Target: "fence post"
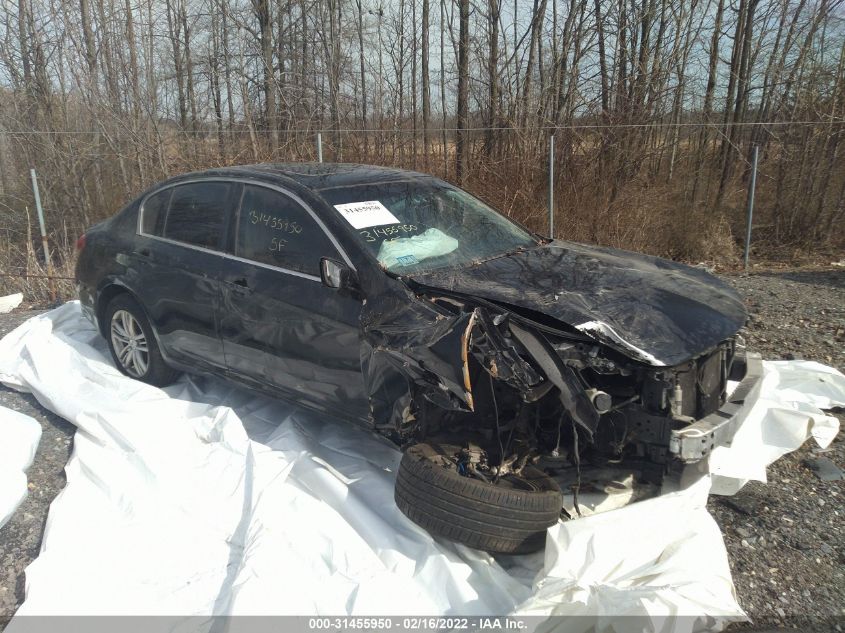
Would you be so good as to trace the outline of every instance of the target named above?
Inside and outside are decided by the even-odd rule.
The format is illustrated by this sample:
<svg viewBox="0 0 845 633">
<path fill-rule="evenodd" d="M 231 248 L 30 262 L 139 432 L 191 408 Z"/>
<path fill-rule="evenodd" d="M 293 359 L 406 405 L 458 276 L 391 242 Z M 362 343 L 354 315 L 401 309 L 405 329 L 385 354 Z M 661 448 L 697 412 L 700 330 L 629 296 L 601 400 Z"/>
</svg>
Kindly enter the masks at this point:
<svg viewBox="0 0 845 633">
<path fill-rule="evenodd" d="M 752 226 L 754 202 L 758 161 L 758 146 L 754 145 L 752 149 L 752 168 L 748 194 L 747 217 L 747 225 L 744 255 L 744 268 L 748 271 L 749 264 L 750 246 L 752 230 Z"/>
<path fill-rule="evenodd" d="M 49 280 L 52 301 L 56 302 L 56 296 L 55 283 L 53 279 L 52 262 L 50 256 L 44 217 L 35 168 L 31 168 L 30 172 L 41 236 L 46 268 Z"/>
<path fill-rule="evenodd" d="M 320 132 L 318 132 L 317 135 L 317 148 L 318 162 L 322 163 L 323 161 L 322 146 L 322 137 Z"/>
<path fill-rule="evenodd" d="M 555 146 L 555 137 L 553 133 L 550 137 L 549 152 L 549 181 L 548 202 L 549 224 L 549 236 L 554 240 L 554 168 Z"/>
</svg>

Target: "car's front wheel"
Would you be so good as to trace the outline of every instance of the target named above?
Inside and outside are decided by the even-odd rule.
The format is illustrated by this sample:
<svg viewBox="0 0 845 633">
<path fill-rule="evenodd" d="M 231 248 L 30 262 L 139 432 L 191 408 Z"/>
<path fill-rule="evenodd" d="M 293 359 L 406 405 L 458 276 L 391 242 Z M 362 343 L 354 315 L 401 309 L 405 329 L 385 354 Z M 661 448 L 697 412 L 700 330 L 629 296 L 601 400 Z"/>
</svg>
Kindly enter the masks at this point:
<svg viewBox="0 0 845 633">
<path fill-rule="evenodd" d="M 396 480 L 395 501 L 403 513 L 430 533 L 486 551 L 511 554 L 526 553 L 538 550 L 544 546 L 546 530 L 558 521 L 563 503 L 563 496 L 556 482 L 542 471 L 530 465 L 525 467 L 519 475 L 505 475 L 494 483 L 462 474 L 455 457 L 461 450 L 459 446 L 443 444 L 415 444 L 408 448 L 402 458 Z"/>
<path fill-rule="evenodd" d="M 107 330 L 107 340 L 110 351 L 117 368 L 123 373 L 128 376 L 156 386 L 162 386 L 172 383 L 179 374 L 166 364 L 159 349 L 150 324 L 141 306 L 129 294 L 120 294 L 108 304 L 105 314 Z"/>
</svg>

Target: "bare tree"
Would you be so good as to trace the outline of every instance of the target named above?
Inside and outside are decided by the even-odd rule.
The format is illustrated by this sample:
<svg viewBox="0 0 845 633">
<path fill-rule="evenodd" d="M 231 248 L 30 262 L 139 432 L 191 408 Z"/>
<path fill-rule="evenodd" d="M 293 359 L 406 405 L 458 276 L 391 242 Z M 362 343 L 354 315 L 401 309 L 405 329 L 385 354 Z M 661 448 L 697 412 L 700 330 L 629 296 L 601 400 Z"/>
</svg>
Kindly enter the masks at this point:
<svg viewBox="0 0 845 633">
<path fill-rule="evenodd" d="M 468 145 L 466 137 L 466 131 L 468 115 L 469 65 L 469 0 L 458 0 L 460 13 L 459 24 L 458 81 L 457 116 L 456 147 L 456 178 L 459 184 L 463 184 L 465 180 L 468 150 Z"/>
<path fill-rule="evenodd" d="M 0 14 L 0 216 L 24 237 L 28 168 L 38 168 L 49 222 L 76 230 L 105 216 L 150 184 L 174 173 L 234 162 L 314 159 L 314 133 L 323 132 L 326 158 L 419 167 L 460 183 L 535 229 L 543 226 L 547 165 L 545 136 L 556 129 L 558 212 L 572 238 L 704 260 L 732 249 L 730 228 L 742 224 L 750 151 L 760 149 L 759 238 L 775 245 L 840 246 L 845 205 L 845 42 L 844 0 L 609 0 L 457 1 L 374 0 L 9 0 Z"/>
</svg>

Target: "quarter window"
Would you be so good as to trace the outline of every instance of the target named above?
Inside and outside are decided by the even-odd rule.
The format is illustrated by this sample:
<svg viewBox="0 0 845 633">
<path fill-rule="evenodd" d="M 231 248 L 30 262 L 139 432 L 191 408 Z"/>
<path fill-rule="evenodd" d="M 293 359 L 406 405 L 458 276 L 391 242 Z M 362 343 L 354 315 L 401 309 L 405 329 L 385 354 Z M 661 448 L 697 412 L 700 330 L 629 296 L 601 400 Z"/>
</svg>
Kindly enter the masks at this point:
<svg viewBox="0 0 845 633">
<path fill-rule="evenodd" d="M 201 182 L 174 187 L 169 209 L 163 232 L 163 237 L 198 246 L 214 249 L 219 248 L 225 222 L 230 185 L 220 182 Z"/>
<path fill-rule="evenodd" d="M 235 242 L 235 255 L 258 262 L 313 275 L 319 275 L 319 262 L 322 257 L 337 257 L 336 250 L 324 231 L 301 205 L 288 196 L 267 188 L 247 185 L 244 189 Z"/>
<path fill-rule="evenodd" d="M 161 236 L 168 205 L 172 194 L 172 187 L 149 196 L 143 203 L 142 216 L 142 232 L 148 235 Z"/>
</svg>

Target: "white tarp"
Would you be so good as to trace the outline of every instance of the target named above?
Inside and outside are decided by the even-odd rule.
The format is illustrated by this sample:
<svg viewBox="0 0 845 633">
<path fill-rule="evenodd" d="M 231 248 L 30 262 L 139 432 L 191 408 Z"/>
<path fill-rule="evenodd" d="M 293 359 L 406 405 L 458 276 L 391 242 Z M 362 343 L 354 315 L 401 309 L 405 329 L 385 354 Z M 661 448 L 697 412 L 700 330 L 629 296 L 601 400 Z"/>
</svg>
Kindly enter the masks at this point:
<svg viewBox="0 0 845 633">
<path fill-rule="evenodd" d="M 40 557 L 27 569 L 26 600 L 17 614 L 165 614 L 179 616 L 214 614 L 537 614 L 580 615 L 576 629 L 604 631 L 657 630 L 642 619 L 686 615 L 694 618 L 660 624 L 659 631 L 713 630 L 744 616 L 735 598 L 722 535 L 705 507 L 709 477 L 687 489 L 552 527 L 544 554 L 498 558 L 431 537 L 400 514 L 393 501 L 393 482 L 400 455 L 396 448 L 370 433 L 305 412 L 216 380 L 189 378 L 163 390 L 126 378 L 114 369 L 99 334 L 82 317 L 77 303 L 71 303 L 26 322 L 0 342 L 0 382 L 35 394 L 40 402 L 78 427 L 67 471 L 68 484 L 51 506 Z M 827 394 L 833 402 L 845 400 L 841 384 Z M 785 368 L 768 364 L 765 371 L 782 374 Z M 794 371 L 816 372 L 814 366 Z"/>
<path fill-rule="evenodd" d="M 813 361 L 774 361 L 764 363 L 764 372 L 759 395 L 742 412 L 742 423 L 729 446 L 717 447 L 710 456 L 708 465 L 712 480 L 711 494 L 733 495 L 749 480 L 766 482 L 766 466 L 801 445 L 808 437 L 812 437 L 818 446 L 827 447 L 839 432 L 838 418 L 826 414 L 821 410 L 845 405 L 845 376 L 836 370 Z"/>
<path fill-rule="evenodd" d="M 20 305 L 23 298 L 22 292 L 10 295 L 0 297 L 0 314 L 7 313 Z"/>
<path fill-rule="evenodd" d="M 40 440 L 42 430 L 38 422 L 29 416 L 4 407 L 0 407 L 0 528 L 4 525 L 27 496 L 27 480 L 25 472 L 31 465 Z"/>
</svg>

